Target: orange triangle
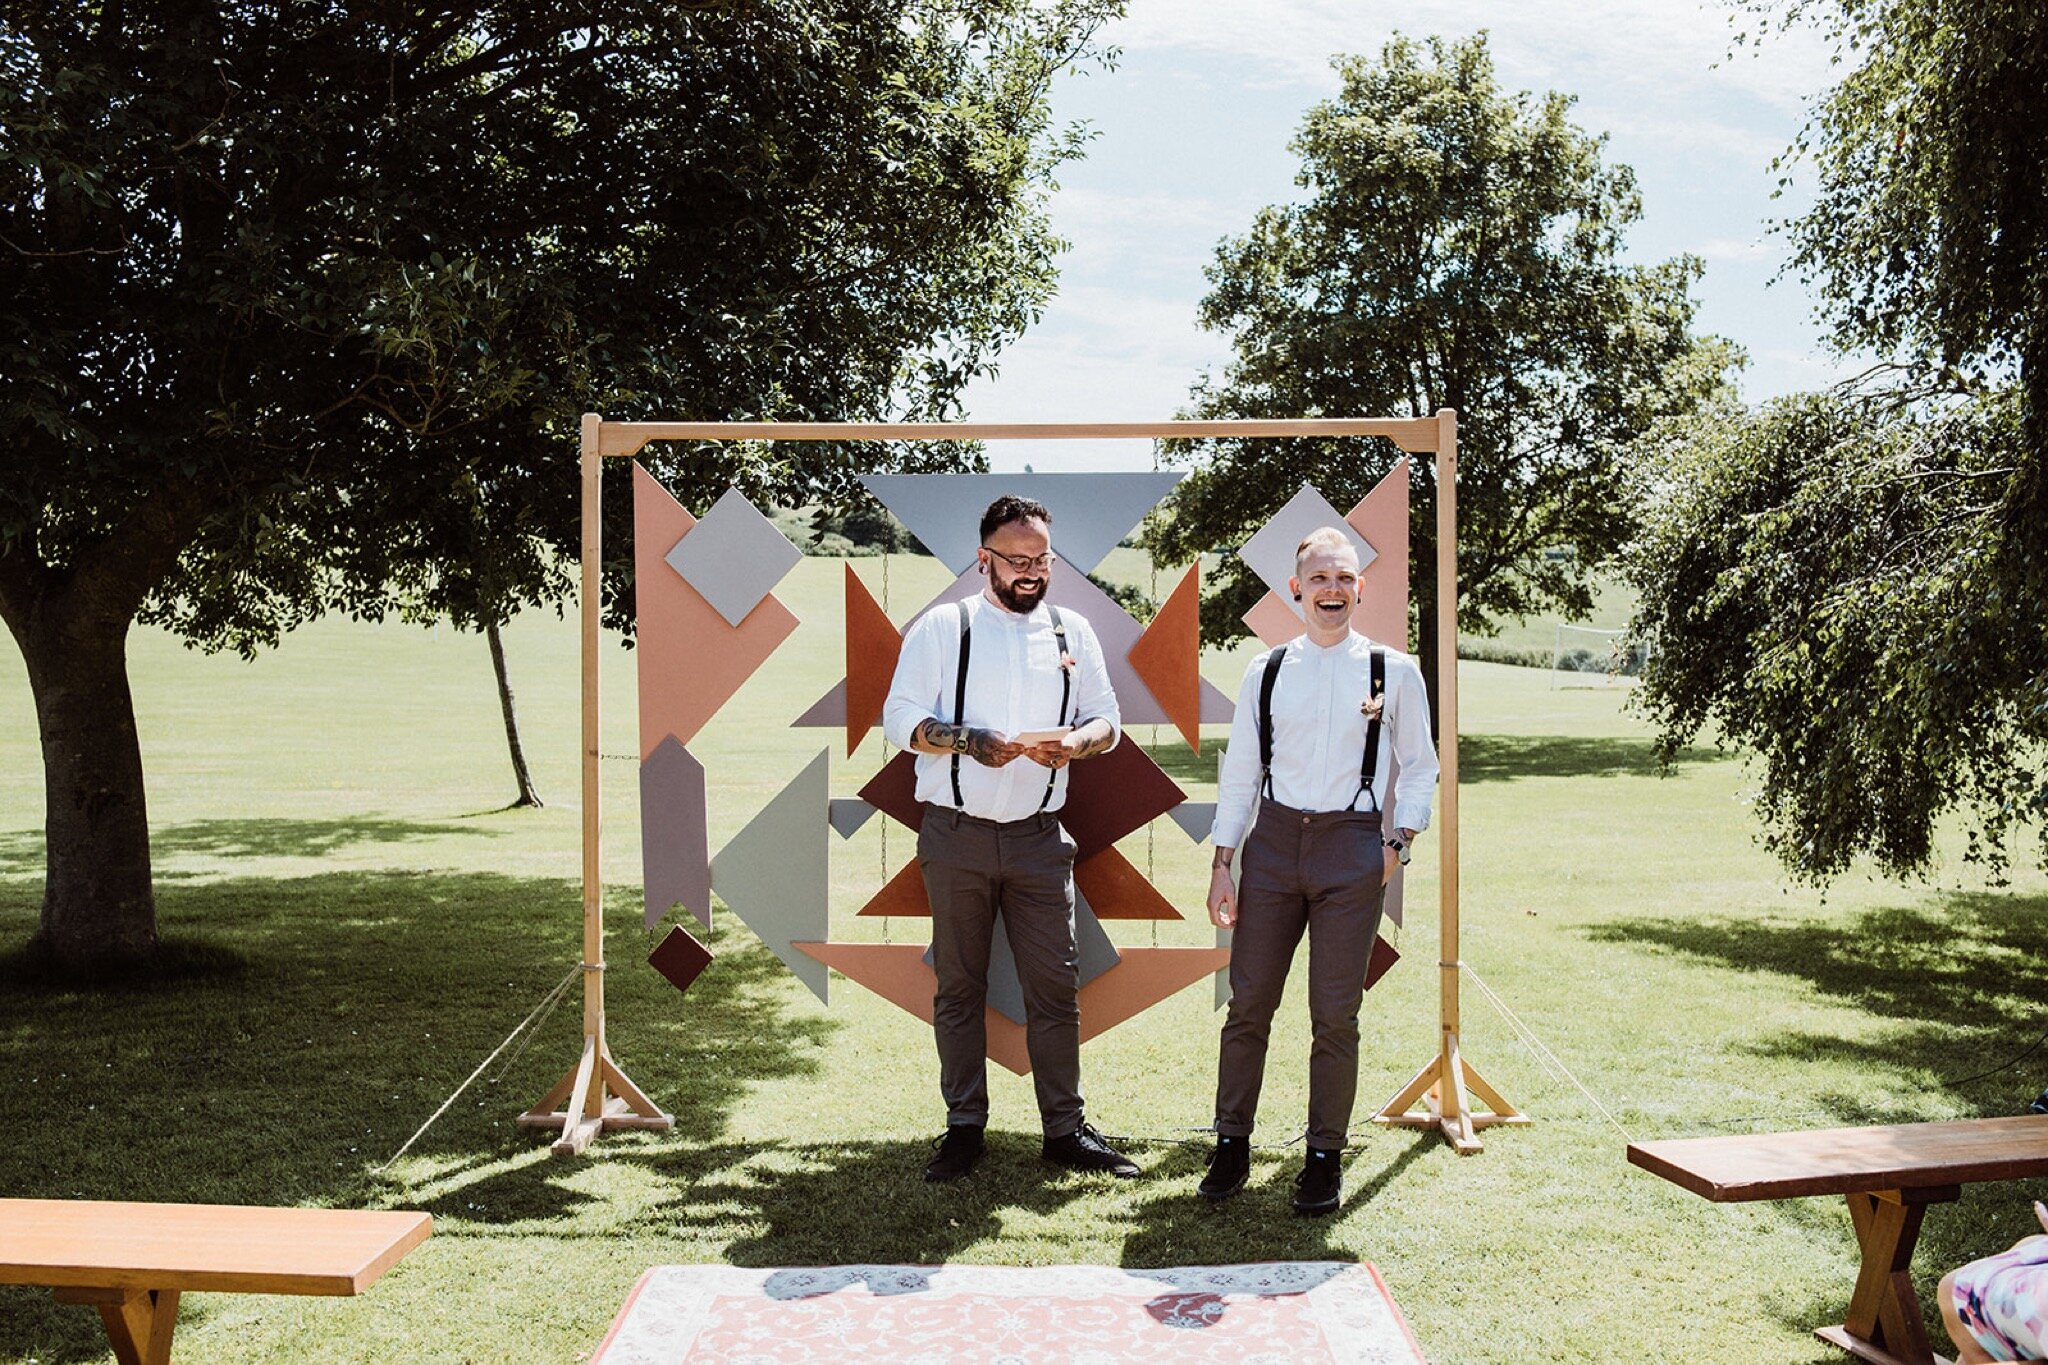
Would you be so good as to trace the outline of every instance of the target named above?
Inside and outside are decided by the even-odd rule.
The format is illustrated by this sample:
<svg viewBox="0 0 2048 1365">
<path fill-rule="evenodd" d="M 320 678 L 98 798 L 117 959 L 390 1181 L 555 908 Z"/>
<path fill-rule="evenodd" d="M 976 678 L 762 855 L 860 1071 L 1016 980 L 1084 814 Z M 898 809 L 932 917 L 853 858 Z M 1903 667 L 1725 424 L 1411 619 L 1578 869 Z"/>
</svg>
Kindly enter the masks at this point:
<svg viewBox="0 0 2048 1365">
<path fill-rule="evenodd" d="M 1227 965 L 1231 950 L 1223 947 L 1120 948 L 1121 961 L 1079 990 L 1080 1038 L 1084 1043 Z"/>
<path fill-rule="evenodd" d="M 850 757 L 871 728 L 880 722 L 902 643 L 902 636 L 866 588 L 849 562 L 845 567 L 845 631 L 847 752 Z"/>
<path fill-rule="evenodd" d="M 1188 570 L 1126 655 L 1134 671 L 1196 753 L 1200 753 L 1199 595 L 1199 559 Z"/>
<path fill-rule="evenodd" d="M 634 558 L 640 736 L 643 761 L 670 735 L 685 745 L 798 625 L 797 619 L 772 595 L 765 597 L 735 628 L 664 560 L 676 543 L 696 525 L 696 519 L 636 460 L 633 465 Z"/>
<path fill-rule="evenodd" d="M 1100 920 L 1177 920 L 1183 917 L 1113 845 L 1077 863 L 1073 872 L 1076 888 Z"/>
<path fill-rule="evenodd" d="M 1363 600 L 1353 618 L 1354 627 L 1374 640 L 1406 652 L 1409 647 L 1409 462 L 1404 456 L 1346 516 L 1346 522 L 1379 552 L 1375 560 L 1361 571 L 1360 586 Z"/>
<path fill-rule="evenodd" d="M 902 868 L 857 914 L 866 917 L 931 917 L 931 910 L 919 863 L 914 859 Z"/>
<path fill-rule="evenodd" d="M 926 1022 L 932 1022 L 937 984 L 934 971 L 922 960 L 925 949 L 919 945 L 812 942 L 794 944 L 797 948 Z M 1024 1028 L 991 1009 L 984 1014 L 989 1059 L 1022 1077 L 1031 1071 Z M 1087 1036 L 1084 1015 L 1083 1036 Z"/>
<path fill-rule="evenodd" d="M 1121 950 L 1122 961 L 1079 991 L 1080 1037 L 1085 1043 L 1228 964 L 1228 948 L 1131 948 Z M 924 949 L 919 945 L 810 942 L 793 946 L 930 1024 L 937 978 L 922 958 Z M 1031 1072 L 1024 1028 L 989 1009 L 986 1020 L 989 1059 L 1020 1076 Z"/>
</svg>

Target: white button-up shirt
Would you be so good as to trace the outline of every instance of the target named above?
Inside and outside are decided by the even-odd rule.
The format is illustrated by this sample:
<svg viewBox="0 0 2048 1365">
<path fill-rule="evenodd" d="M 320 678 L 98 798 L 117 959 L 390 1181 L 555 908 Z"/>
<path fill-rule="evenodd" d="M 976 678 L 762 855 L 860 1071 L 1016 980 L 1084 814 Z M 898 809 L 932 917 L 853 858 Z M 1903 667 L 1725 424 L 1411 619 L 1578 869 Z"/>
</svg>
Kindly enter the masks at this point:
<svg viewBox="0 0 2048 1365">
<path fill-rule="evenodd" d="M 970 601 L 971 636 L 963 724 L 1012 736 L 1105 718 L 1120 737 L 1120 713 L 1101 648 L 1091 626 L 1078 612 L 1062 608 L 1067 653 L 1074 659 L 1066 713 L 1059 713 L 1062 684 L 1061 651 L 1043 601 L 1027 616 L 1016 615 L 978 595 Z M 906 750 L 919 723 L 935 718 L 952 725 L 960 647 L 959 609 L 949 602 L 927 612 L 906 633 L 883 714 L 884 737 Z M 967 814 L 1007 823 L 1040 811 L 1050 777 L 1054 788 L 1043 809 L 1060 810 L 1066 798 L 1069 769 L 1051 770 L 1021 756 L 1000 768 L 989 768 L 968 755 L 960 755 L 958 778 Z M 952 808 L 952 755 L 916 753 L 918 800 Z"/>
<path fill-rule="evenodd" d="M 1387 648 L 1381 739 L 1371 799 L 1359 796 L 1367 720 L 1361 708 L 1370 686 L 1370 641 L 1354 632 L 1332 647 L 1317 646 L 1304 635 L 1287 644 L 1272 699 L 1273 730 L 1272 797 L 1281 804 L 1307 812 L 1374 809 L 1374 799 L 1392 814 L 1383 827 L 1390 836 L 1395 828 L 1422 829 L 1428 827 L 1439 766 L 1431 737 L 1427 695 L 1419 667 L 1412 656 Z M 1258 710 L 1266 654 L 1253 658 L 1241 686 L 1229 744 L 1220 773 L 1212 843 L 1221 849 L 1239 847 L 1261 794 Z M 1389 794 L 1391 761 L 1399 757 L 1398 787 Z"/>
</svg>

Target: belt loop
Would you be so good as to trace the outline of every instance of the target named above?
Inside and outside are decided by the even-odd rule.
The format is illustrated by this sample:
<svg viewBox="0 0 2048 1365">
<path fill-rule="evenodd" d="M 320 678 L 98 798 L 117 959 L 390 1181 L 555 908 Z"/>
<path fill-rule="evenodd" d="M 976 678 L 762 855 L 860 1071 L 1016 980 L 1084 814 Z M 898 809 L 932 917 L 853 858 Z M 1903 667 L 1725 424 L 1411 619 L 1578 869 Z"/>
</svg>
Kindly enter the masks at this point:
<svg viewBox="0 0 2048 1365">
<path fill-rule="evenodd" d="M 957 830 L 959 826 L 963 812 L 962 808 L 954 807 L 950 809 L 952 827 Z"/>
</svg>

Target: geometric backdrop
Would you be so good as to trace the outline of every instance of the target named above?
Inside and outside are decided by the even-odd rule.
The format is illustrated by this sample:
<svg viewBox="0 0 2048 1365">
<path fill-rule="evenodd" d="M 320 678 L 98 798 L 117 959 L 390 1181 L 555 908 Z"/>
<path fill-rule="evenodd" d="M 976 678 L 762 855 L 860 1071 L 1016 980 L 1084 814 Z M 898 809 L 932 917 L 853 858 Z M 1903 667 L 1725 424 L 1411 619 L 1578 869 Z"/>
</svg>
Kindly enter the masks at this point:
<svg viewBox="0 0 2048 1365">
<path fill-rule="evenodd" d="M 877 814 L 914 830 L 920 821 L 910 753 L 889 756 L 854 797 L 832 798 L 824 749 L 713 859 L 706 854 L 706 773 L 686 744 L 797 626 L 772 591 L 801 555 L 737 490 L 728 490 L 699 522 L 635 461 L 633 474 L 640 709 L 644 912 L 650 928 L 678 904 L 709 927 L 711 890 L 824 1002 L 832 969 L 929 1022 L 937 983 L 922 944 L 832 943 L 829 934 L 828 828 L 846 839 Z M 986 503 L 1005 491 L 1046 502 L 1061 568 L 1050 576 L 1047 601 L 1086 616 L 1101 645 L 1125 725 L 1172 724 L 1199 753 L 1201 723 L 1228 723 L 1233 703 L 1199 676 L 1199 564 L 1191 565 L 1149 623 L 1140 624 L 1084 576 L 1174 487 L 1180 474 L 876 475 L 862 482 L 959 577 L 910 619 L 979 593 L 972 531 Z M 1213 805 L 1193 802 L 1135 741 L 1072 768 L 1061 822 L 1074 841 L 1081 1039 L 1085 1042 L 1213 972 L 1223 1001 L 1229 947 L 1115 947 L 1101 922 L 1184 918 L 1114 844 L 1164 814 L 1197 843 L 1207 838 Z M 1312 526 L 1339 523 L 1357 536 L 1367 597 L 1353 625 L 1400 648 L 1407 644 L 1408 473 L 1405 459 L 1345 518 L 1308 485 L 1240 552 L 1249 568 L 1274 588 L 1244 619 L 1270 645 L 1303 631 L 1284 589 L 1295 545 Z M 850 756 L 877 726 L 903 636 L 848 565 L 845 570 L 845 677 L 792 723 L 842 732 Z M 1029 1071 L 1019 986 L 999 933 L 990 970 L 987 1031 L 989 1058 L 1021 1075 Z M 864 916 L 930 917 L 921 875 L 913 858 L 886 879 L 859 913 Z M 1399 922 L 1399 882 L 1389 892 L 1389 912 Z"/>
</svg>

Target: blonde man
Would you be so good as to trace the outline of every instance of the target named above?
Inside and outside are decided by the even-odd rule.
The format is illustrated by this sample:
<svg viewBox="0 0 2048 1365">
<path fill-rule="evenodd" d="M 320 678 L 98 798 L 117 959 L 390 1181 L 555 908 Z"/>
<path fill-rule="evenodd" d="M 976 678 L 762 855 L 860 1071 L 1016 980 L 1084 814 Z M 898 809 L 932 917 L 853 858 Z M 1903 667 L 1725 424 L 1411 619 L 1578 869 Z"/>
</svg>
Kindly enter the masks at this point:
<svg viewBox="0 0 2048 1365">
<path fill-rule="evenodd" d="M 1310 1055 L 1307 1154 L 1292 1202 L 1309 1216 L 1331 1213 L 1341 1200 L 1341 1158 L 1357 1089 L 1359 1007 L 1367 965 L 1380 920 L 1383 888 L 1429 821 L 1439 764 L 1432 744 L 1427 691 L 1414 658 L 1353 631 L 1350 618 L 1360 599 L 1359 558 L 1349 538 L 1335 526 L 1312 531 L 1299 545 L 1290 590 L 1303 607 L 1306 634 L 1255 659 L 1245 674 L 1221 776 L 1212 840 L 1215 850 L 1208 906 L 1213 924 L 1233 930 L 1230 1004 L 1221 1039 L 1216 1107 L 1217 1146 L 1198 1192 L 1209 1199 L 1225 1199 L 1243 1187 L 1273 1015 L 1303 933 L 1309 938 Z M 1393 759 L 1400 761 L 1398 788 L 1389 792 Z"/>
</svg>

